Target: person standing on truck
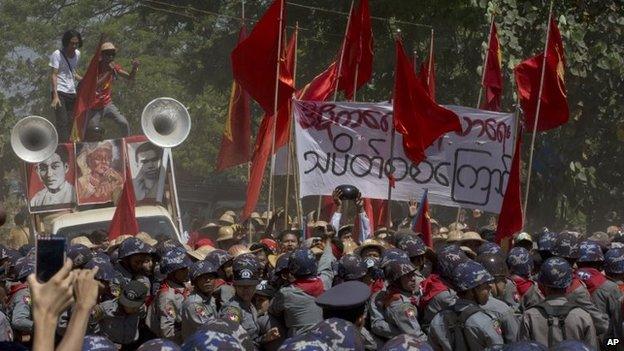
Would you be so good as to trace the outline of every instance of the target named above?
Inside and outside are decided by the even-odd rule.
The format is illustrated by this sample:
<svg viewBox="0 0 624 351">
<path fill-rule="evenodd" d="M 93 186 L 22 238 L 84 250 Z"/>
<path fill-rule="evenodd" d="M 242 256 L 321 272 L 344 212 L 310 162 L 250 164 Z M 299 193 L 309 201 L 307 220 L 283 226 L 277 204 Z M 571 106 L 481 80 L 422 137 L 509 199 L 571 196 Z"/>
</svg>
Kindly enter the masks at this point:
<svg viewBox="0 0 624 351">
<path fill-rule="evenodd" d="M 82 47 L 82 39 L 80 33 L 74 29 L 70 29 L 63 34 L 62 41 L 62 48 L 54 51 L 50 56 L 49 66 L 52 68 L 51 77 L 51 105 L 54 110 L 55 116 L 55 126 L 58 133 L 58 139 L 61 144 L 68 141 L 72 125 L 72 118 L 78 83 L 82 78 L 76 71 L 81 52 L 77 49 Z"/>
<path fill-rule="evenodd" d="M 100 122 L 102 118 L 111 118 L 120 130 L 122 136 L 128 136 L 130 132 L 129 124 L 127 120 L 112 102 L 112 89 L 113 81 L 120 77 L 133 81 L 138 70 L 140 63 L 136 58 L 131 61 L 132 69 L 130 73 L 124 70 L 121 65 L 114 61 L 117 51 L 115 46 L 110 42 L 104 42 L 101 47 L 100 64 L 98 70 L 98 77 L 96 91 L 95 102 L 88 114 L 88 129 L 92 129 L 100 126 Z"/>
</svg>

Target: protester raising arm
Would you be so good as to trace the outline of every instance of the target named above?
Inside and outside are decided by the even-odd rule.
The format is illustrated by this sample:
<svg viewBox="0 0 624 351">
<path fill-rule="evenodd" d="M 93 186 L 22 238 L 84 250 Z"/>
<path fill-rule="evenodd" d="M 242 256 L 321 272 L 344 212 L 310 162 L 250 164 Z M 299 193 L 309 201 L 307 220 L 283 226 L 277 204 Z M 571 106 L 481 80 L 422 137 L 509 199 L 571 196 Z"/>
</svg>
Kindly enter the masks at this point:
<svg viewBox="0 0 624 351">
<path fill-rule="evenodd" d="M 38 282 L 34 274 L 29 275 L 27 279 L 31 291 L 34 327 L 34 334 L 33 351 L 43 351 L 54 350 L 54 335 L 56 328 L 57 320 L 60 314 L 70 306 L 74 301 L 74 297 L 72 291 L 75 274 L 71 272 L 72 266 L 72 261 L 68 259 L 60 271 L 55 274 L 48 282 L 44 283 Z"/>
<path fill-rule="evenodd" d="M 336 208 L 331 218 L 331 224 L 334 228 L 335 232 L 339 232 L 338 231 L 340 227 L 340 223 L 342 214 L 342 202 L 341 198 L 342 194 L 342 191 L 338 189 L 335 189 L 332 194 L 332 197 Z"/>
<path fill-rule="evenodd" d="M 364 209 L 364 202 L 362 198 L 361 199 L 361 194 L 359 194 L 356 203 L 360 226 L 360 243 L 367 239 L 371 237 L 371 229 L 370 220 L 367 215 Z"/>
</svg>

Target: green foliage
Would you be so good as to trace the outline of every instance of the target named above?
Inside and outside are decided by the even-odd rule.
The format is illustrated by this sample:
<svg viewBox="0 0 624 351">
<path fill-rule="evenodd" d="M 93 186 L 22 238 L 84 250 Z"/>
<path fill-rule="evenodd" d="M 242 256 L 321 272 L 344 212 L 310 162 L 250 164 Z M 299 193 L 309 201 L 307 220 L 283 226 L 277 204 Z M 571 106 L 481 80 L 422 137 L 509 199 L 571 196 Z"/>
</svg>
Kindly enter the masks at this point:
<svg viewBox="0 0 624 351">
<path fill-rule="evenodd" d="M 223 0 L 144 0 L 140 1 L 120 0 L 2 0 L 0 4 L 0 58 L 0 86 L 6 87 L 0 98 L 1 125 L 0 136 L 0 159 L 6 171 L 17 165 L 8 145 L 10 127 L 19 115 L 34 114 L 50 116 L 48 55 L 60 45 L 60 36 L 68 28 L 77 27 L 85 39 L 81 71 L 86 68 L 101 32 L 119 47 L 118 61 L 127 68 L 134 56 L 142 62 L 135 84 L 115 83 L 114 100 L 129 119 L 134 132 L 139 132 L 139 119 L 143 106 L 152 99 L 161 96 L 172 96 L 187 105 L 192 116 L 193 128 L 188 141 L 175 150 L 180 172 L 192 172 L 217 182 L 245 181 L 246 170 L 243 166 L 215 177 L 213 170 L 227 108 L 231 79 L 229 54 L 235 44 L 240 24 L 240 2 Z M 588 230 L 604 228 L 607 222 L 624 218 L 622 211 L 614 207 L 623 196 L 622 138 L 617 133 L 624 135 L 623 79 L 624 75 L 624 43 L 621 39 L 624 26 L 624 10 L 620 0 L 589 0 L 580 2 L 557 1 L 554 6 L 565 44 L 567 64 L 566 77 L 571 115 L 570 123 L 557 130 L 542 134 L 538 138 L 528 218 L 535 228 L 545 225 L 557 227 L 569 223 L 587 226 Z M 505 81 L 504 107 L 512 111 L 515 102 L 512 69 L 520 61 L 542 50 L 549 2 L 541 0 L 442 0 L 434 2 L 387 0 L 370 0 L 372 14 L 391 21 L 373 20 L 375 41 L 374 77 L 356 98 L 363 101 L 386 101 L 391 95 L 394 61 L 393 34 L 400 28 L 407 47 L 415 52 L 419 62 L 427 55 L 431 26 L 435 31 L 435 44 L 438 102 L 472 106 L 476 104 L 490 15 L 495 12 L 502 46 Z M 288 26 L 301 25 L 296 83 L 301 86 L 336 58 L 346 23 L 346 16 L 287 5 Z M 351 2 L 326 0 L 294 0 L 298 4 L 347 13 Z M 268 5 L 268 0 L 246 1 L 246 15 L 249 29 Z M 254 129 L 259 123 L 261 113 L 254 107 Z M 618 216 L 604 216 L 615 209 Z"/>
</svg>

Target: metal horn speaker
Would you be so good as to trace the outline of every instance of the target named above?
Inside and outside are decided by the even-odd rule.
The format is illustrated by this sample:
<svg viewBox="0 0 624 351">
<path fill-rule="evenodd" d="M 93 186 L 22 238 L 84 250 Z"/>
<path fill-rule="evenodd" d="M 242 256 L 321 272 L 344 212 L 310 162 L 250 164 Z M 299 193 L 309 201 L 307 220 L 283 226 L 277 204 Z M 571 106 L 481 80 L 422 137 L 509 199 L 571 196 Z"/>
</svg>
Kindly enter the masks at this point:
<svg viewBox="0 0 624 351">
<path fill-rule="evenodd" d="M 189 113 L 183 104 L 174 99 L 166 97 L 162 97 L 153 100 L 144 107 L 141 118 L 141 123 L 143 132 L 152 143 L 158 146 L 172 148 L 182 143 L 188 136 L 191 126 L 191 121 Z"/>
<path fill-rule="evenodd" d="M 54 154 L 58 145 L 58 134 L 53 124 L 45 118 L 38 116 L 29 116 L 19 120 L 13 128 L 11 134 L 11 145 L 14 152 L 19 158 L 27 162 L 32 163 L 42 162 Z"/>
</svg>

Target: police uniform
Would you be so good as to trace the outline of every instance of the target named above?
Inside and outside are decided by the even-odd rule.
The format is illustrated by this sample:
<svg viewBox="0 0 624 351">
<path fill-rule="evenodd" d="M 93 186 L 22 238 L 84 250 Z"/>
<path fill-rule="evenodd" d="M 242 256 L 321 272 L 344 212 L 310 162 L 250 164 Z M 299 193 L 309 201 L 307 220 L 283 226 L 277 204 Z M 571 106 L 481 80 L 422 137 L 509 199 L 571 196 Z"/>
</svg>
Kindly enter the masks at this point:
<svg viewBox="0 0 624 351">
<path fill-rule="evenodd" d="M 247 332 L 257 345 L 259 343 L 261 337 L 259 328 L 258 323 L 258 316 L 257 311 L 255 307 L 252 303 L 247 303 L 239 298 L 236 294 L 230 301 L 226 302 L 225 307 L 233 307 L 238 308 L 241 312 L 240 324 Z"/>
<path fill-rule="evenodd" d="M 209 321 L 198 331 L 190 337 L 186 339 L 182 347 L 185 350 L 234 350 L 255 351 L 256 349 L 250 337 L 240 324 L 229 319 L 216 318 Z M 227 309 L 228 307 L 223 308 Z"/>
<path fill-rule="evenodd" d="M 511 343 L 516 341 L 519 333 L 519 322 L 514 313 L 514 310 L 506 303 L 490 295 L 486 304 L 481 306 L 479 306 L 485 310 L 494 314 L 500 323 L 503 337 L 505 343 Z"/>
<path fill-rule="evenodd" d="M 157 252 L 152 246 L 135 237 L 130 237 L 122 242 L 117 250 L 119 263 L 118 261 L 114 266 L 115 270 L 117 273 L 115 282 L 112 284 L 111 288 L 113 294 L 117 296 L 125 284 L 132 280 L 140 281 L 145 284 L 151 293 L 151 283 L 149 277 L 142 274 L 136 274 L 129 271 L 128 268 L 121 264 L 121 260 L 136 254 L 148 254 L 153 255 Z"/>
<path fill-rule="evenodd" d="M 383 351 L 433 351 L 432 347 L 426 342 L 421 342 L 411 335 L 407 334 L 402 334 L 397 336 L 390 340 L 386 343 L 378 350 Z"/>
<path fill-rule="evenodd" d="M 360 334 L 358 333 L 357 329 L 353 323 L 337 318 L 331 318 L 322 321 L 306 332 L 287 339 L 280 349 L 280 351 L 299 350 L 320 350 L 343 351 L 364 351 L 364 344 Z"/>
<path fill-rule="evenodd" d="M 181 330 L 184 340 L 191 335 L 209 320 L 217 315 L 217 308 L 215 300 L 212 296 L 208 296 L 196 289 L 183 302 L 181 315 L 182 321 Z M 197 278 L 207 274 L 212 274 L 216 275 L 218 270 L 215 264 L 207 260 L 195 262 L 190 269 L 190 277 L 192 282 L 195 282 Z"/>
<path fill-rule="evenodd" d="M 116 344 L 125 345 L 131 344 L 138 340 L 139 336 L 139 324 L 146 316 L 146 311 L 145 307 L 141 307 L 139 313 L 131 315 L 125 313 L 119 303 L 119 299 L 113 299 L 101 303 L 96 306 L 93 313 L 94 319 L 98 322 L 100 333 L 107 337 Z"/>
<path fill-rule="evenodd" d="M 529 251 L 521 247 L 514 247 L 509 252 L 506 262 L 509 268 L 511 274 L 510 279 L 512 281 L 515 292 L 514 300 L 518 301 L 517 311 L 521 313 L 530 307 L 542 301 L 543 297 L 535 282 L 530 279 L 534 264 L 533 259 Z"/>
<path fill-rule="evenodd" d="M 153 302 L 149 307 L 146 322 L 151 331 L 159 337 L 168 339 L 177 342 L 182 341 L 181 328 L 181 314 L 183 301 L 188 294 L 188 291 L 185 286 L 168 278 L 162 283 L 158 292 Z M 167 276 L 175 271 L 189 267 L 192 263 L 188 257 L 185 250 L 181 248 L 175 248 L 164 254 L 161 263 L 161 272 Z"/>
<path fill-rule="evenodd" d="M 136 351 L 181 351 L 181 347 L 169 340 L 163 339 L 157 338 L 159 339 L 152 339 L 142 344 Z"/>
<path fill-rule="evenodd" d="M 333 280 L 332 261 L 335 259 L 331 250 L 331 245 L 326 245 L 318 264 L 312 252 L 308 249 L 297 249 L 290 254 L 288 265 L 289 272 L 298 277 L 301 281 L 314 288 L 304 292 L 303 287 L 297 281 L 289 285 L 281 288 L 276 294 L 269 307 L 269 313 L 283 320 L 285 326 L 288 330 L 288 336 L 298 335 L 308 330 L 322 320 L 322 309 L 314 303 L 316 297 L 326 289 L 330 288 Z"/>
<path fill-rule="evenodd" d="M 570 308 L 562 326 L 560 318 L 554 315 L 547 315 L 540 306 L 545 305 L 556 308 L 568 304 L 566 297 L 558 295 L 549 296 L 540 304 L 525 311 L 522 317 L 520 339 L 537 341 L 545 345 L 551 346 L 565 339 L 573 339 L 580 340 L 596 348 L 598 347 L 596 332 L 591 316 L 582 308 Z M 540 269 L 539 282 L 545 286 L 560 289 L 565 289 L 571 285 L 573 272 L 570 265 L 565 259 L 554 257 L 545 261 Z M 552 319 L 550 324 L 548 319 Z"/>
<path fill-rule="evenodd" d="M 13 339 L 13 331 L 11 327 L 11 324 L 8 318 L 4 313 L 0 311 L 0 342 L 5 341 L 9 342 L 14 340 Z"/>
</svg>

